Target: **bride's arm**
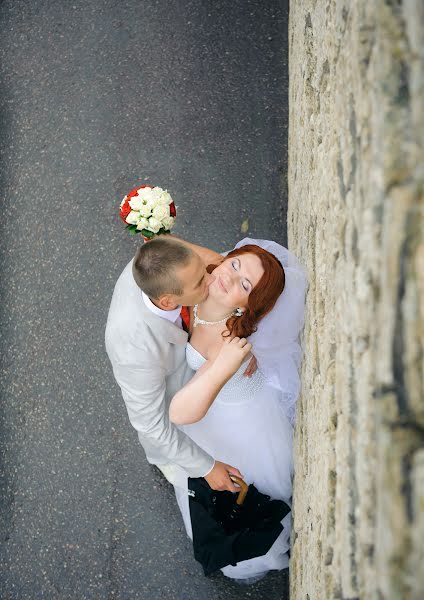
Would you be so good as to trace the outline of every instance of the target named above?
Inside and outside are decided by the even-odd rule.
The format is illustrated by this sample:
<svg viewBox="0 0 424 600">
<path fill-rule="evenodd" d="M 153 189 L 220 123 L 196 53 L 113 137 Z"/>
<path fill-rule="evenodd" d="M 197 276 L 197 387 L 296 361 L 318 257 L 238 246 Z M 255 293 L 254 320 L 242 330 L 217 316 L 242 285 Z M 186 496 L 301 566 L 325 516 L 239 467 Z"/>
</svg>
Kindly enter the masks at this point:
<svg viewBox="0 0 424 600">
<path fill-rule="evenodd" d="M 216 252 L 205 247 L 200 246 L 189 242 L 179 237 L 171 235 L 180 242 L 194 251 L 200 256 L 202 260 L 206 265 L 218 263 L 222 261 L 222 255 Z"/>
<path fill-rule="evenodd" d="M 179 425 L 197 422 L 204 417 L 215 398 L 225 384 L 238 369 L 251 349 L 251 345 L 244 338 L 240 339 L 236 337 L 231 340 L 224 342 L 215 360 L 208 360 L 185 386 L 175 394 L 171 401 L 169 411 L 170 420 L 174 423 Z"/>
<path fill-rule="evenodd" d="M 180 390 L 174 396 L 171 401 L 169 409 L 170 420 L 175 424 L 179 425 L 195 423 L 204 417 L 213 401 L 225 384 L 233 374 L 233 372 L 220 372 L 214 365 L 216 361 L 207 361 L 196 373 L 190 381 Z"/>
</svg>

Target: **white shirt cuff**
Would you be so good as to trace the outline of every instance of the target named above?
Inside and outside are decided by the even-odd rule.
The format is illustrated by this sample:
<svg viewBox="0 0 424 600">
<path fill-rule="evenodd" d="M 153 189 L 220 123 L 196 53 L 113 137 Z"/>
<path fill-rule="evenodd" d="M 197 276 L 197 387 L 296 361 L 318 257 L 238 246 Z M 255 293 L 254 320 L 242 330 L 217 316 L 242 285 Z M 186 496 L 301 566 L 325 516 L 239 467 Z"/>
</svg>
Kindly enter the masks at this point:
<svg viewBox="0 0 424 600">
<path fill-rule="evenodd" d="M 205 477 L 212 471 L 215 466 L 215 459 L 212 466 L 203 476 L 204 477 Z"/>
</svg>

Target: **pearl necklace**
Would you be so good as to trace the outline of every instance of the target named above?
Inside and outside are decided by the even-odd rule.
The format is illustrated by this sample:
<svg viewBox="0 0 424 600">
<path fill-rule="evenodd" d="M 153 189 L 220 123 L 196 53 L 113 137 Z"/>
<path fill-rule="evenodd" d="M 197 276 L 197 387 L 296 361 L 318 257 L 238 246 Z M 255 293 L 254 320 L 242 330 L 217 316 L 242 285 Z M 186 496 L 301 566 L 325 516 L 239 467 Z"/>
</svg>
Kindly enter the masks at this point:
<svg viewBox="0 0 424 600">
<path fill-rule="evenodd" d="M 217 321 L 208 321 L 200 319 L 197 314 L 198 307 L 198 303 L 193 307 L 193 311 L 194 319 L 193 328 L 197 326 L 198 325 L 213 325 L 218 324 L 225 323 L 229 317 L 233 315 L 233 313 L 231 313 L 222 319 Z"/>
</svg>

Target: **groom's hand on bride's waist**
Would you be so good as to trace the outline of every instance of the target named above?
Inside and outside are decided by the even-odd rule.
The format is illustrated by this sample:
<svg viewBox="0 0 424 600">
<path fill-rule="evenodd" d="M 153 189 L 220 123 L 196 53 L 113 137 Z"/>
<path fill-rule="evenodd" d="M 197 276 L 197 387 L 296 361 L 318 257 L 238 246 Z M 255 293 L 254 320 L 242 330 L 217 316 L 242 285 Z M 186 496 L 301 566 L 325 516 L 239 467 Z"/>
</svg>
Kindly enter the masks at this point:
<svg viewBox="0 0 424 600">
<path fill-rule="evenodd" d="M 253 354 L 252 356 L 245 371 L 244 371 L 243 375 L 247 377 L 251 377 L 256 371 L 258 367 L 257 359 Z"/>
<path fill-rule="evenodd" d="M 234 475 L 242 479 L 243 477 L 239 470 L 229 465 L 215 460 L 215 464 L 211 471 L 204 477 L 211 488 L 217 491 L 222 491 L 227 490 L 233 492 L 239 492 L 240 488 L 233 484 L 230 478 L 230 474 Z"/>
</svg>

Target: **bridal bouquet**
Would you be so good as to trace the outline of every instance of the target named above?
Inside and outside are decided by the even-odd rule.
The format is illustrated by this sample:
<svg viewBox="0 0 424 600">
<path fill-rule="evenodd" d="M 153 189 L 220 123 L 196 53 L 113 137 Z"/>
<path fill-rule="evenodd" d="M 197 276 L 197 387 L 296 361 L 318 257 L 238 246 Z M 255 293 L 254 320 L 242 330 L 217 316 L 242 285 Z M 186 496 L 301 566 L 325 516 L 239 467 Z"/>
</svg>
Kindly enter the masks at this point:
<svg viewBox="0 0 424 600">
<path fill-rule="evenodd" d="M 146 239 L 150 239 L 158 235 L 165 233 L 169 233 L 174 224 L 176 216 L 176 207 L 169 193 L 160 187 L 142 186 L 133 190 L 125 196 L 120 206 L 120 216 L 125 223 L 130 234 L 135 235 L 139 233 Z"/>
</svg>

